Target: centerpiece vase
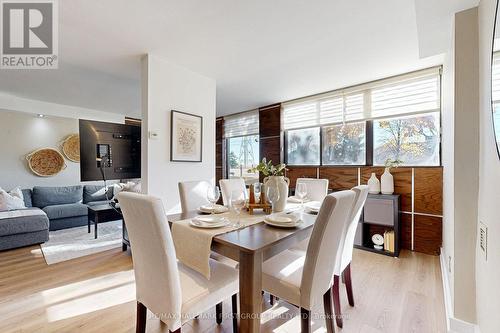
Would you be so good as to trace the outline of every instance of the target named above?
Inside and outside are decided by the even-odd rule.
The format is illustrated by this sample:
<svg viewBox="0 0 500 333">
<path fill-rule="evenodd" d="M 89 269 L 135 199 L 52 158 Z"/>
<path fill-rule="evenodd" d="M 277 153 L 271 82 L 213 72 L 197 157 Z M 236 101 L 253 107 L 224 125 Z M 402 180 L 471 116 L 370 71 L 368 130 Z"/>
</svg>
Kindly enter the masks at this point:
<svg viewBox="0 0 500 333">
<path fill-rule="evenodd" d="M 287 200 L 289 191 L 289 178 L 282 176 L 269 176 L 264 178 L 263 182 L 265 189 L 268 186 L 272 186 L 278 189 L 279 195 L 279 199 L 273 204 L 274 210 L 273 212 L 281 212 L 285 210 Z"/>
</svg>

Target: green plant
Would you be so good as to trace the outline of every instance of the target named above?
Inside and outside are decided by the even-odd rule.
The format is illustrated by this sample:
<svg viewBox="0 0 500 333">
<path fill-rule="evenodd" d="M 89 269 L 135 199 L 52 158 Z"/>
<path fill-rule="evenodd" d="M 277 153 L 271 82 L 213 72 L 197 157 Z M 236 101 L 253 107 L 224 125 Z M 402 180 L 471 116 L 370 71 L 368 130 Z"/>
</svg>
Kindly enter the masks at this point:
<svg viewBox="0 0 500 333">
<path fill-rule="evenodd" d="M 385 167 L 388 168 L 396 168 L 403 164 L 404 162 L 402 160 L 398 159 L 392 159 L 388 158 L 385 162 Z"/>
<path fill-rule="evenodd" d="M 279 164 L 275 166 L 272 164 L 272 160 L 271 159 L 268 163 L 266 159 L 267 158 L 263 158 L 261 162 L 256 166 L 255 167 L 248 170 L 249 173 L 261 172 L 264 176 L 283 176 L 286 169 L 286 165 L 284 164 Z"/>
</svg>

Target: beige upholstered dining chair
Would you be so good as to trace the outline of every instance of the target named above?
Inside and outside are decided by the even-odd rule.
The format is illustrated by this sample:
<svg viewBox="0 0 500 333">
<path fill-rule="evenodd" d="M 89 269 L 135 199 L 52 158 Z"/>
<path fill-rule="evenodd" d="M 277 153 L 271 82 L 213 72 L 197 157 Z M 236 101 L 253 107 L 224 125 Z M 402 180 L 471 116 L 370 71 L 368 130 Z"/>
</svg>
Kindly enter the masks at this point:
<svg viewBox="0 0 500 333">
<path fill-rule="evenodd" d="M 243 193 L 246 193 L 246 186 L 243 178 L 232 178 L 230 179 L 223 179 L 219 180 L 220 187 L 222 195 L 223 203 L 225 206 L 229 207 L 230 205 L 230 198 L 232 191 L 239 190 L 243 191 Z"/>
<path fill-rule="evenodd" d="M 201 206 L 209 204 L 207 197 L 207 191 L 211 184 L 207 181 L 201 180 L 199 181 L 186 181 L 178 183 L 178 187 L 182 212 L 185 213 L 196 210 Z"/>
<path fill-rule="evenodd" d="M 329 180 L 327 179 L 303 178 L 297 178 L 296 183 L 296 187 L 297 189 L 297 184 L 302 183 L 306 184 L 307 192 L 306 199 L 314 201 L 321 201 L 328 195 L 328 190 Z"/>
<path fill-rule="evenodd" d="M 337 326 L 342 327 L 343 325 L 340 302 L 339 287 L 339 278 L 343 273 L 349 304 L 354 306 L 351 272 L 351 266 L 352 256 L 356 231 L 361 214 L 368 195 L 368 185 L 359 185 L 351 189 L 355 192 L 355 201 L 346 231 L 344 246 L 341 252 L 341 256 L 337 263 L 334 273 L 334 280 L 332 288 L 334 306 Z M 309 240 L 305 240 L 296 246 L 291 248 L 290 250 L 298 253 L 304 255 L 306 251 Z"/>
<path fill-rule="evenodd" d="M 153 313 L 165 324 L 170 331 L 180 332 L 182 324 L 216 305 L 217 317 L 217 323 L 222 322 L 222 301 L 232 295 L 233 301 L 233 329 L 235 328 L 236 296 L 239 286 L 237 270 L 214 260 L 210 260 L 211 277 L 209 281 L 199 273 L 188 268 L 177 262 L 175 249 L 167 219 L 161 199 L 136 193 L 122 192 L 118 196 L 131 244 L 136 286 L 137 310 L 137 321 L 136 332 L 145 332 L 147 308 Z"/>
<path fill-rule="evenodd" d="M 287 250 L 271 258 L 263 263 L 262 276 L 263 290 L 299 307 L 301 312 L 301 329 L 303 333 L 310 331 L 310 312 L 313 306 L 319 302 L 323 301 L 327 328 L 328 332 L 334 332 L 331 290 L 332 277 L 338 261 L 340 257 L 339 253 L 344 246 L 345 230 L 348 224 L 355 198 L 355 192 L 350 190 L 333 193 L 325 197 L 314 225 L 306 253 L 295 252 Z"/>
</svg>

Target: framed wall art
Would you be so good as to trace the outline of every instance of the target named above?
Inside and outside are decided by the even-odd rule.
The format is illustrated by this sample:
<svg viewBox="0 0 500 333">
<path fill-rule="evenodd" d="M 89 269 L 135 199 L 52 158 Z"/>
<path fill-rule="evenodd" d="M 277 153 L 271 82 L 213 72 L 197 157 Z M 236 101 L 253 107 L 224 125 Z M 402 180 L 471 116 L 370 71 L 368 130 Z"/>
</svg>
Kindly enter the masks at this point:
<svg viewBox="0 0 500 333">
<path fill-rule="evenodd" d="M 170 160 L 176 162 L 202 162 L 202 146 L 203 124 L 203 118 L 200 116 L 173 110 L 171 112 L 171 131 Z"/>
</svg>

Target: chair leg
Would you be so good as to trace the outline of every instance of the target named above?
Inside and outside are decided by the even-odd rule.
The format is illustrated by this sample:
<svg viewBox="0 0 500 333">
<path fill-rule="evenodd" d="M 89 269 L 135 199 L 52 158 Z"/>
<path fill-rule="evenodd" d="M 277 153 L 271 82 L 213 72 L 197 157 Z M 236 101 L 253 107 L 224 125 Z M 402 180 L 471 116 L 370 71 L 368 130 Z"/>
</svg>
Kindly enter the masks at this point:
<svg viewBox="0 0 500 333">
<path fill-rule="evenodd" d="M 347 294 L 348 300 L 350 306 L 354 306 L 354 302 L 352 284 L 351 269 L 350 262 L 346 267 L 343 273 L 344 273 Z"/>
<path fill-rule="evenodd" d="M 137 308 L 136 327 L 136 333 L 145 333 L 146 329 L 146 324 L 147 308 L 142 303 L 138 302 L 137 303 Z"/>
<path fill-rule="evenodd" d="M 310 311 L 305 309 L 301 307 L 300 309 L 301 321 L 301 333 L 310 333 Z"/>
<path fill-rule="evenodd" d="M 222 302 L 217 304 L 216 305 L 216 323 L 220 325 L 222 322 Z"/>
<path fill-rule="evenodd" d="M 340 301 L 339 294 L 339 285 L 340 281 L 339 276 L 335 275 L 334 278 L 334 282 L 332 287 L 333 291 L 333 301 L 336 320 L 337 326 L 341 328 L 343 327 L 343 322 L 342 318 Z"/>
<path fill-rule="evenodd" d="M 181 333 L 181 328 L 178 329 L 173 332 L 169 330 L 170 333 Z"/>
<path fill-rule="evenodd" d="M 270 294 L 270 305 L 274 305 L 274 296 Z"/>
<path fill-rule="evenodd" d="M 331 289 L 327 289 L 329 290 L 323 295 L 324 310 L 327 333 L 333 333 L 335 332 L 334 325 L 334 320 L 333 322 L 334 315 L 332 307 L 332 298 Z"/>
<path fill-rule="evenodd" d="M 233 294 L 235 295 L 232 295 L 232 307 L 233 333 L 239 332 L 238 331 L 238 307 L 237 294 Z"/>
</svg>

